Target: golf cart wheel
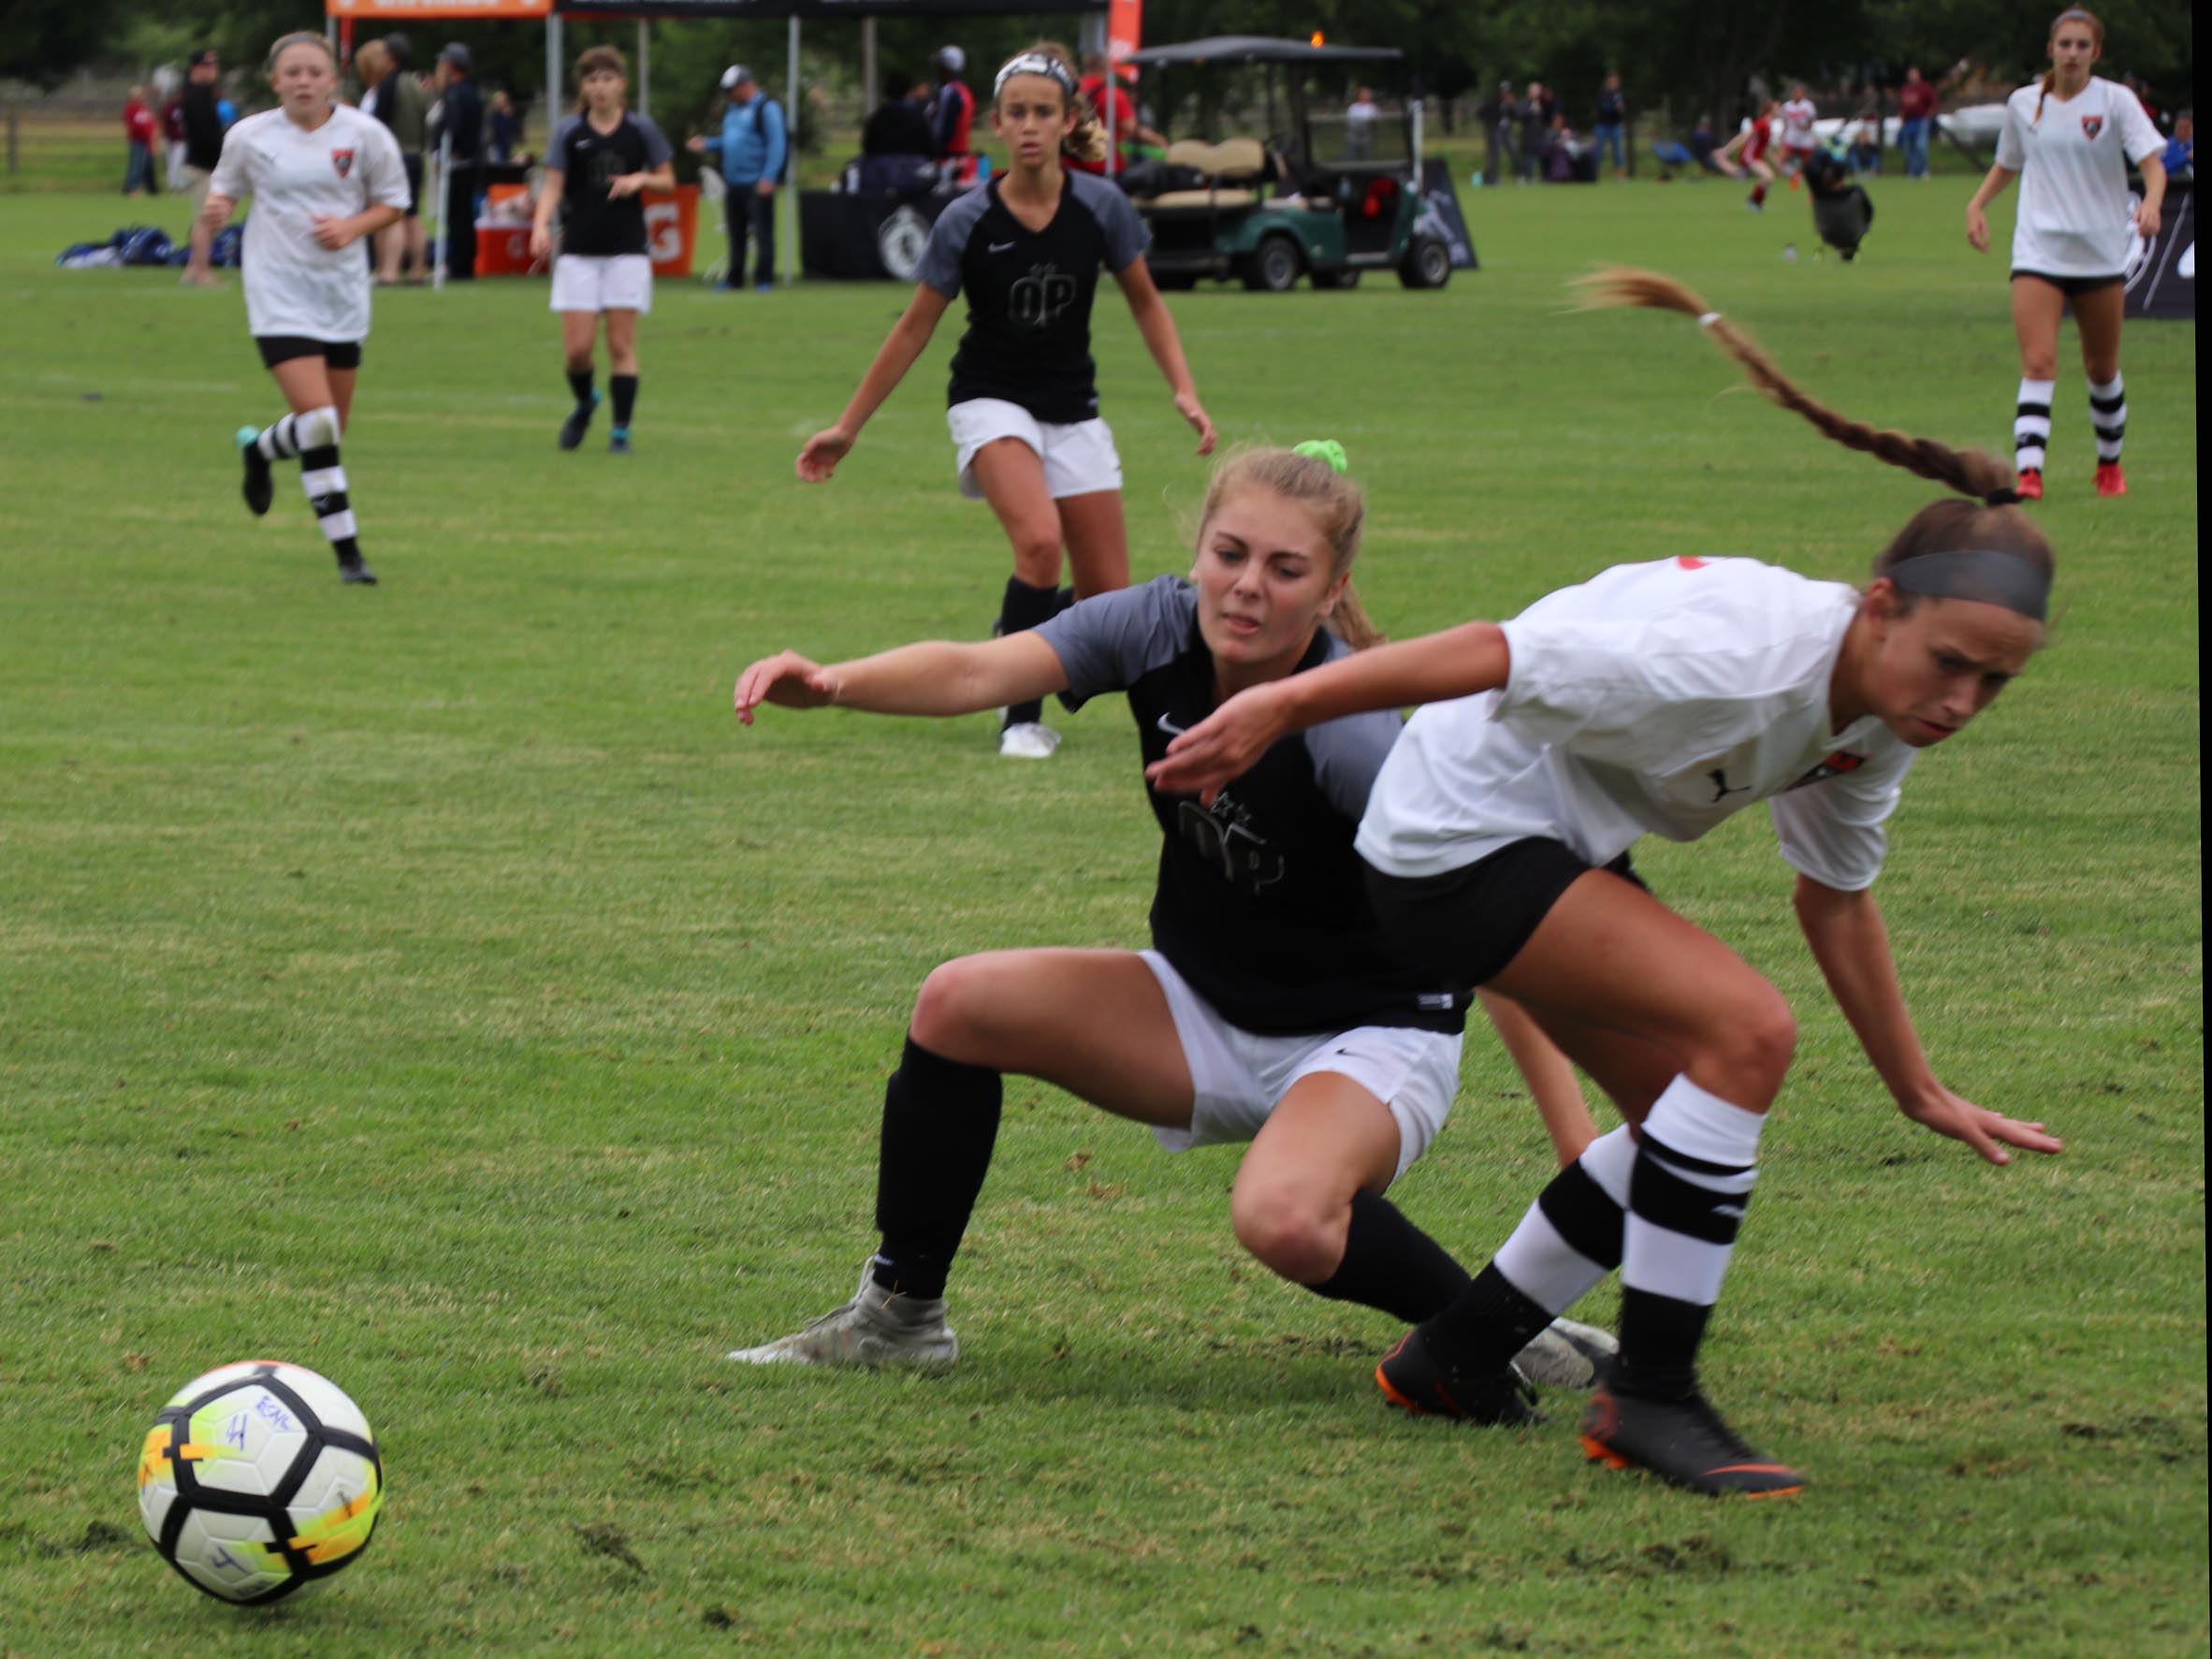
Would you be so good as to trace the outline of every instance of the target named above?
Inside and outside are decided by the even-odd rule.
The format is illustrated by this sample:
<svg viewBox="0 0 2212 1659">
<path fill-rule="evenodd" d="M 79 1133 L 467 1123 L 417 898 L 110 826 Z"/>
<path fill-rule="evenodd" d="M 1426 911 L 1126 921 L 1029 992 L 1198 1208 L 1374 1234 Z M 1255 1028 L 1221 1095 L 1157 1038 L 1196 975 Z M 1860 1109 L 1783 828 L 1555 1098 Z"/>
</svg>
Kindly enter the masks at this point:
<svg viewBox="0 0 2212 1659">
<path fill-rule="evenodd" d="M 1302 264 L 1297 245 L 1289 237 L 1280 234 L 1271 234 L 1262 238 L 1255 251 L 1247 257 L 1241 274 L 1244 286 L 1251 290 L 1278 293 L 1290 291 L 1296 284 Z"/>
<path fill-rule="evenodd" d="M 1362 272 L 1357 267 L 1327 271 L 1317 269 L 1310 274 L 1314 288 L 1327 290 L 1350 290 L 1358 286 Z"/>
<path fill-rule="evenodd" d="M 1416 237 L 1407 249 L 1399 269 L 1402 283 L 1406 288 L 1422 289 L 1442 288 L 1448 281 L 1451 269 L 1449 250 L 1442 241 L 1433 237 Z"/>
</svg>

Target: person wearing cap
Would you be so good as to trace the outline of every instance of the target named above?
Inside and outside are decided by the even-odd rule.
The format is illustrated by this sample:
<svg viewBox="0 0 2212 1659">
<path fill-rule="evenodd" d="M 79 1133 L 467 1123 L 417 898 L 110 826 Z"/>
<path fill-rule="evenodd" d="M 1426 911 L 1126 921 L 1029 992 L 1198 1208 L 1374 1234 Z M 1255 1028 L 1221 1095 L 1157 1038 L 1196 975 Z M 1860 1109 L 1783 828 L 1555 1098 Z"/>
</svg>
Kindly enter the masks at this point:
<svg viewBox="0 0 2212 1659">
<path fill-rule="evenodd" d="M 441 93 L 440 142 L 450 141 L 449 168 L 443 208 L 446 244 L 446 274 L 450 280 L 472 280 L 475 273 L 475 226 L 484 109 L 473 78 L 473 62 L 467 46 L 456 41 L 442 49 L 438 61 L 437 85 Z"/>
<path fill-rule="evenodd" d="M 960 78 L 965 68 L 965 51 L 954 44 L 941 48 L 933 61 L 938 85 L 928 109 L 936 150 L 953 183 L 964 185 L 975 182 L 978 160 L 969 147 L 977 106 L 974 95 Z"/>
<path fill-rule="evenodd" d="M 749 233 L 757 246 L 754 289 L 762 294 L 773 290 L 775 276 L 775 195 L 789 154 L 789 138 L 782 109 L 775 99 L 764 94 L 753 72 L 741 63 L 726 68 L 720 82 L 726 100 L 720 133 L 713 138 L 694 136 L 686 141 L 691 153 L 715 157 L 729 194 L 724 203 L 729 255 L 723 289 L 742 289 Z"/>
<path fill-rule="evenodd" d="M 184 187 L 193 210 L 188 262 L 182 280 L 186 285 L 213 286 L 220 284 L 209 262 L 212 232 L 206 225 L 203 211 L 213 171 L 222 155 L 225 129 L 218 109 L 221 70 L 219 56 L 211 47 L 196 50 L 188 59 L 187 80 L 182 102 L 182 119 L 184 131 Z"/>
</svg>

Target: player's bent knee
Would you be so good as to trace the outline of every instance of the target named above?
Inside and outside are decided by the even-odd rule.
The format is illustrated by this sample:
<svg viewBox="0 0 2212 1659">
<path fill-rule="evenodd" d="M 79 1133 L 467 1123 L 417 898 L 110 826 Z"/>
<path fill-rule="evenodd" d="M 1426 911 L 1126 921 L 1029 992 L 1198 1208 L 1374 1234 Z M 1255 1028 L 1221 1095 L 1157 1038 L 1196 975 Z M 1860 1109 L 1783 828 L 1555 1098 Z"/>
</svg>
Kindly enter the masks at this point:
<svg viewBox="0 0 2212 1659">
<path fill-rule="evenodd" d="M 1343 1229 L 1313 1203 L 1289 1190 L 1262 1187 L 1248 1192 L 1240 1187 L 1232 1196 L 1232 1226 L 1240 1244 L 1257 1259 L 1281 1276 L 1303 1285 L 1318 1284 L 1330 1278 L 1341 1264 L 1344 1248 Z"/>
<path fill-rule="evenodd" d="M 997 1064 L 1001 1057 L 997 1051 L 1008 1023 L 1004 1016 L 1013 989 L 1001 964 L 988 955 L 956 959 L 940 965 L 926 978 L 918 996 L 909 1029 L 914 1041 L 931 1053 L 969 1064 Z"/>
<path fill-rule="evenodd" d="M 1797 1031 L 1794 1015 L 1779 992 L 1762 982 L 1757 990 L 1733 1001 L 1712 1040 L 1718 1050 L 1717 1056 L 1731 1074 L 1744 1078 L 1748 1089 L 1763 1096 L 1738 1103 L 1761 1110 L 1780 1088 L 1794 1057 Z"/>
<path fill-rule="evenodd" d="M 335 405 L 323 405 L 299 415 L 295 418 L 294 430 L 298 446 L 303 450 L 335 446 L 340 443 L 341 424 Z"/>
</svg>

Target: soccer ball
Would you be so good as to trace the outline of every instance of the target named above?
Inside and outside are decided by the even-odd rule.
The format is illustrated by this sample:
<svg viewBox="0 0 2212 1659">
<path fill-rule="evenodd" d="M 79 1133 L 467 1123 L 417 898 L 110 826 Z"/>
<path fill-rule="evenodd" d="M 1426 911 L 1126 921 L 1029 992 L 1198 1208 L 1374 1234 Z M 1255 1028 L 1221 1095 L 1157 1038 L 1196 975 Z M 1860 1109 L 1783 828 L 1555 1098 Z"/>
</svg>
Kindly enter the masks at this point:
<svg viewBox="0 0 2212 1659">
<path fill-rule="evenodd" d="M 148 1533 L 160 1555 L 196 1586 L 219 1599 L 238 1603 L 272 1602 L 341 1570 L 366 1549 L 381 1508 L 385 1488 L 375 1441 L 362 1413 L 341 1390 L 313 1371 L 275 1361 L 248 1360 L 198 1376 L 170 1398 L 144 1440 L 138 1473 L 139 1507 Z"/>
</svg>

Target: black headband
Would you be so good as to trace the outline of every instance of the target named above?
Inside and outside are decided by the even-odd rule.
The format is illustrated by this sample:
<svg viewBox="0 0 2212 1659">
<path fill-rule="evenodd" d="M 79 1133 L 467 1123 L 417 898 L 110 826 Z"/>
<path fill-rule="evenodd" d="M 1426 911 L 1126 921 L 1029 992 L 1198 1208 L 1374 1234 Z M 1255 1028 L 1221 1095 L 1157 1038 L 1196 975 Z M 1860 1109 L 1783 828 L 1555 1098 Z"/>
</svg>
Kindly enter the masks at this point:
<svg viewBox="0 0 2212 1659">
<path fill-rule="evenodd" d="M 1967 600 L 1999 605 L 2040 622 L 2045 618 L 2051 575 L 2018 554 L 1985 548 L 1914 555 L 1880 573 L 1899 590 L 1928 597 Z"/>
</svg>

